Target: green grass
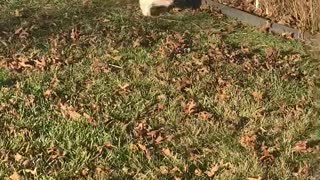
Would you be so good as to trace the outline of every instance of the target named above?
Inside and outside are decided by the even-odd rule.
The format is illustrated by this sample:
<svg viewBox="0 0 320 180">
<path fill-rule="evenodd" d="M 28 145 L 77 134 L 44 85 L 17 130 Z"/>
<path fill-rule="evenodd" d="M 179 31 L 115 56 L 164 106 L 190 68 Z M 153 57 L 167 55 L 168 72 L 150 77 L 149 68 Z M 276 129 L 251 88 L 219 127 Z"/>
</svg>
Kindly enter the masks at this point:
<svg viewBox="0 0 320 180">
<path fill-rule="evenodd" d="M 166 16 L 146 18 L 141 16 L 137 3 L 131 3 L 94 0 L 88 7 L 77 1 L 66 2 L 58 1 L 17 1 L 9 0 L 0 4 L 0 57 L 1 61 L 0 82 L 0 177 L 5 178 L 17 173 L 20 177 L 42 179 L 75 179 L 79 178 L 110 179 L 128 178 L 141 179 L 206 179 L 212 166 L 217 165 L 219 170 L 213 174 L 216 179 L 245 179 L 251 177 L 260 177 L 264 179 L 302 179 L 320 174 L 317 168 L 319 154 L 316 150 L 317 144 L 308 146 L 310 152 L 296 153 L 293 148 L 298 141 L 316 142 L 316 126 L 314 90 L 314 72 L 308 64 L 312 59 L 301 43 L 259 32 L 226 18 L 222 18 L 205 11 L 197 11 L 193 15 L 189 9 Z M 271 46 L 278 55 L 267 57 Z M 16 9 L 20 12 L 20 17 L 13 16 Z M 73 30 L 80 32 L 80 36 L 72 35 Z M 266 146 L 270 156 L 263 150 Z"/>
</svg>

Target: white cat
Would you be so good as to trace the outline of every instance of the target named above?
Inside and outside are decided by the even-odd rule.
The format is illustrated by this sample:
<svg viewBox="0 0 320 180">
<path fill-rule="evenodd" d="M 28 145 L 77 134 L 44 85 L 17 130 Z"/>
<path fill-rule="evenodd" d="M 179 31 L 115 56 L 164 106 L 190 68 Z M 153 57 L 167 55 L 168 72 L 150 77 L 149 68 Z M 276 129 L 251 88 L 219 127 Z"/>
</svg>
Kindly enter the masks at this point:
<svg viewBox="0 0 320 180">
<path fill-rule="evenodd" d="M 151 16 L 151 8 L 154 7 L 162 7 L 160 6 L 168 7 L 172 5 L 174 0 L 139 0 L 141 11 L 142 9 L 142 14 L 145 16 Z"/>
</svg>

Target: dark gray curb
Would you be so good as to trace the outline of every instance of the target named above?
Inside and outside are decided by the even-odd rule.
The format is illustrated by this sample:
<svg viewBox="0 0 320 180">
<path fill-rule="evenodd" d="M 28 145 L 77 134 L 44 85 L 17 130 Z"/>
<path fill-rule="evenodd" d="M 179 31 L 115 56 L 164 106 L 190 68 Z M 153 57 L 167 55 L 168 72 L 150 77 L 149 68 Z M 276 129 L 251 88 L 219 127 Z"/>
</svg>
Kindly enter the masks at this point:
<svg viewBox="0 0 320 180">
<path fill-rule="evenodd" d="M 313 37 L 310 33 L 303 33 L 298 30 L 295 29 L 287 26 L 276 23 L 272 23 L 265 19 L 248 13 L 228 6 L 215 2 L 212 0 L 202 0 L 201 3 L 202 6 L 206 6 L 213 7 L 219 10 L 224 14 L 229 17 L 234 18 L 242 22 L 259 28 L 268 26 L 270 27 L 268 31 L 271 32 L 281 35 L 283 33 L 287 33 L 292 34 L 294 39 L 301 40 L 307 44 L 314 42 L 314 39 L 318 39 Z"/>
</svg>

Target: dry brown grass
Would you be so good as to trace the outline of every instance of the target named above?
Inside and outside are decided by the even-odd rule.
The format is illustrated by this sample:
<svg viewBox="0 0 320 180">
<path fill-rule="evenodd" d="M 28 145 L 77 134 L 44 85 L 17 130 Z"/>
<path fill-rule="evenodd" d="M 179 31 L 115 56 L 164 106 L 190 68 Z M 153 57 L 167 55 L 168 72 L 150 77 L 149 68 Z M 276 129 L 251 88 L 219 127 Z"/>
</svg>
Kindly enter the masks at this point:
<svg viewBox="0 0 320 180">
<path fill-rule="evenodd" d="M 296 26 L 301 30 L 307 30 L 313 33 L 319 32 L 320 28 L 320 15 L 319 17 L 320 9 L 320 0 L 246 0 L 248 1 L 240 0 L 217 0 L 223 3 L 228 3 L 238 7 L 243 7 L 244 10 L 249 11 L 254 11 L 258 14 L 271 19 L 278 22 L 291 25 Z"/>
</svg>

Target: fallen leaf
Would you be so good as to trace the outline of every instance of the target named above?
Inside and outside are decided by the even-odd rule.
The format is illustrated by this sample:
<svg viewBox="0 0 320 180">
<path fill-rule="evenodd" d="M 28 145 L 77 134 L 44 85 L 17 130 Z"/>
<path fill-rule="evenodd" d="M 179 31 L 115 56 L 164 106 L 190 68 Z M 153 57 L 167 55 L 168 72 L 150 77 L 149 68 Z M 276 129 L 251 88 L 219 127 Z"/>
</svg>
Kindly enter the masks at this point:
<svg viewBox="0 0 320 180">
<path fill-rule="evenodd" d="M 27 169 L 23 170 L 27 173 L 31 173 L 29 174 L 36 175 L 37 173 L 37 168 L 33 169 L 35 170 Z"/>
<path fill-rule="evenodd" d="M 305 164 L 302 166 L 300 165 L 299 169 L 295 172 L 293 172 L 293 175 L 296 176 L 305 176 L 305 177 L 309 176 L 311 171 L 310 166 L 309 164 Z"/>
<path fill-rule="evenodd" d="M 293 149 L 294 152 L 304 153 L 308 152 L 308 150 L 307 141 L 298 141 L 295 145 Z"/>
<path fill-rule="evenodd" d="M 243 135 L 242 137 L 241 135 L 240 142 L 240 143 L 244 148 L 254 150 L 256 146 L 256 135 Z"/>
<path fill-rule="evenodd" d="M 14 156 L 15 161 L 20 162 L 22 160 L 23 156 L 18 153 Z"/>
<path fill-rule="evenodd" d="M 14 172 L 9 178 L 12 180 L 20 180 L 21 179 L 20 175 L 16 172 Z"/>
<path fill-rule="evenodd" d="M 165 148 L 161 150 L 161 153 L 166 156 L 169 157 L 173 157 L 173 155 L 172 155 L 170 150 L 167 148 Z"/>
<path fill-rule="evenodd" d="M 260 177 L 251 177 L 247 178 L 247 180 L 262 180 L 262 178 Z"/>
<path fill-rule="evenodd" d="M 199 69 L 198 70 L 199 74 L 202 76 L 204 76 L 209 73 L 209 71 L 207 67 L 203 67 Z"/>
<path fill-rule="evenodd" d="M 261 156 L 259 160 L 262 162 L 272 162 L 274 160 L 274 156 L 271 154 L 270 153 L 268 150 L 269 149 L 265 146 L 262 146 L 261 149 L 262 153 L 261 151 Z"/>
<path fill-rule="evenodd" d="M 28 160 L 23 161 L 22 165 L 25 166 L 25 167 L 30 165 L 31 161 L 27 159 Z"/>
<path fill-rule="evenodd" d="M 17 17 L 21 17 L 22 16 L 19 10 L 17 9 L 16 9 L 14 14 L 16 18 Z"/>
<path fill-rule="evenodd" d="M 91 7 L 90 6 L 92 3 L 92 1 L 90 0 L 82 0 L 82 6 L 85 8 Z"/>
<path fill-rule="evenodd" d="M 66 153 L 61 150 L 60 148 L 55 147 L 51 147 L 47 149 L 47 154 L 49 155 L 49 159 L 60 159 L 64 157 Z"/>
<path fill-rule="evenodd" d="M 108 149 L 112 149 L 116 147 L 113 145 L 111 145 L 113 144 L 109 142 L 105 144 L 104 143 L 104 147 Z"/>
<path fill-rule="evenodd" d="M 203 111 L 199 113 L 198 118 L 203 121 L 208 121 L 212 116 L 213 115 L 205 111 Z"/>
<path fill-rule="evenodd" d="M 83 113 L 83 116 L 91 125 L 96 126 L 97 124 L 97 123 L 91 116 L 86 113 Z"/>
<path fill-rule="evenodd" d="M 202 171 L 201 170 L 197 168 L 196 170 L 195 168 L 195 175 L 197 176 L 201 176 L 202 175 Z"/>
<path fill-rule="evenodd" d="M 258 102 L 262 100 L 263 98 L 263 93 L 262 93 L 258 91 L 253 91 L 255 92 L 251 92 L 253 93 L 251 94 L 256 102 Z"/>
<path fill-rule="evenodd" d="M 185 104 L 183 104 L 183 112 L 187 115 L 192 115 L 196 110 L 196 104 L 194 100 L 190 100 Z"/>
<path fill-rule="evenodd" d="M 160 144 L 164 139 L 160 134 L 156 139 L 155 142 L 156 144 Z"/>
<path fill-rule="evenodd" d="M 159 170 L 160 168 L 160 173 L 164 175 L 168 174 L 169 173 L 168 168 L 167 166 L 160 166 Z"/>
<path fill-rule="evenodd" d="M 158 103 L 156 108 L 157 112 L 160 112 L 164 110 L 164 105 L 160 103 Z"/>
<path fill-rule="evenodd" d="M 134 144 L 131 143 L 129 146 L 129 149 L 134 152 L 138 150 L 138 147 Z"/>
<path fill-rule="evenodd" d="M 262 32 L 269 32 L 270 29 L 272 24 L 269 22 L 267 22 L 267 23 L 260 27 L 259 30 Z"/>
<path fill-rule="evenodd" d="M 78 120 L 81 116 L 82 115 L 77 112 L 73 110 L 69 110 L 68 113 L 69 117 L 74 120 Z"/>
<path fill-rule="evenodd" d="M 94 61 L 93 62 L 90 67 L 93 73 L 94 72 L 96 74 L 102 73 L 106 73 L 110 72 L 110 68 L 108 64 L 97 59 Z"/>
<path fill-rule="evenodd" d="M 81 116 L 82 115 L 75 111 L 75 109 L 71 106 L 65 105 L 61 103 L 59 104 L 60 108 L 60 109 L 63 115 L 68 117 L 73 120 L 77 120 L 80 119 Z"/>
<path fill-rule="evenodd" d="M 43 91 L 43 96 L 47 98 L 51 96 L 53 91 L 49 89 L 47 90 L 44 92 Z"/>
<path fill-rule="evenodd" d="M 266 58 L 268 59 L 272 59 L 277 57 L 278 56 L 278 52 L 275 48 L 269 47 L 271 48 L 266 48 L 265 50 Z"/>
<path fill-rule="evenodd" d="M 87 177 L 89 173 L 89 169 L 88 168 L 84 168 L 81 172 L 81 175 L 85 177 Z"/>
<path fill-rule="evenodd" d="M 119 85 L 119 89 L 116 89 L 116 93 L 121 94 L 119 95 L 124 95 L 128 93 L 129 91 L 130 84 L 128 83 L 124 83 L 126 84 Z"/>
<path fill-rule="evenodd" d="M 70 37 L 72 40 L 74 44 L 80 37 L 80 33 L 79 29 L 75 28 L 74 28 L 71 30 Z"/>
<path fill-rule="evenodd" d="M 138 144 L 138 147 L 143 151 L 144 151 L 145 156 L 146 154 L 147 159 L 151 159 L 150 153 L 148 149 L 146 148 L 147 147 L 141 144 Z"/>
<path fill-rule="evenodd" d="M 209 177 L 213 177 L 219 169 L 219 165 L 218 164 L 214 164 L 216 165 L 213 165 L 210 169 L 205 172 L 205 174 Z"/>
</svg>

